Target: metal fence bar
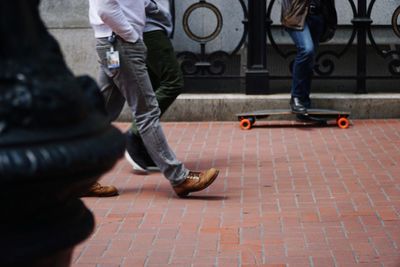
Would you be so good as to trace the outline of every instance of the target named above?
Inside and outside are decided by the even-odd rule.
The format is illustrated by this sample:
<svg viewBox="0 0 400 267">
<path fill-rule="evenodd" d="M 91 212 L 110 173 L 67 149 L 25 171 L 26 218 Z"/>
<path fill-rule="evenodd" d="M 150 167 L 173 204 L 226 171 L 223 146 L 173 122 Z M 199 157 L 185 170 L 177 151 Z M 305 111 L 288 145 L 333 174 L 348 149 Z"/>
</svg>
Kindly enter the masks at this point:
<svg viewBox="0 0 400 267">
<path fill-rule="evenodd" d="M 266 0 L 248 0 L 248 10 L 249 14 L 247 23 L 248 35 L 247 61 L 246 82 L 246 94 L 265 94 L 269 92 L 269 73 L 267 69 L 267 61 L 266 22 Z"/>
<path fill-rule="evenodd" d="M 367 65 L 367 32 L 371 26 L 372 20 L 367 14 L 367 4 L 366 0 L 358 0 L 358 6 L 357 15 L 352 21 L 352 22 L 356 28 L 357 32 L 357 79 L 356 77 L 357 82 L 357 86 L 356 93 L 367 93 L 366 87 Z"/>
<path fill-rule="evenodd" d="M 273 0 L 247 0 L 247 8 L 245 0 L 238 0 L 242 9 L 244 18 L 242 20 L 245 25 L 242 36 L 237 45 L 232 51 L 216 51 L 207 53 L 206 49 L 212 40 L 205 37 L 194 39 L 190 31 L 185 31 L 192 40 L 198 43 L 202 49 L 198 52 L 184 51 L 178 54 L 186 80 L 196 80 L 196 85 L 198 89 L 201 80 L 206 84 L 208 79 L 225 81 L 232 80 L 244 81 L 244 90 L 246 94 L 268 94 L 274 91 L 270 87 L 271 81 L 288 81 L 292 79 L 290 72 L 292 60 L 296 53 L 295 47 L 280 46 L 273 33 L 276 28 L 283 27 L 278 23 L 273 21 L 271 17 L 272 11 L 280 1 Z M 343 45 L 336 47 L 325 46 L 316 56 L 314 80 L 347 80 L 356 82 L 353 93 L 367 93 L 367 81 L 376 80 L 400 80 L 400 55 L 399 46 L 394 44 L 388 50 L 384 45 L 380 45 L 375 41 L 373 31 L 374 27 L 371 13 L 377 0 L 347 0 L 352 12 L 351 20 L 352 26 L 348 41 Z M 222 23 L 223 11 L 215 5 L 205 0 L 195 0 L 199 2 L 191 5 L 185 13 L 187 18 L 196 8 L 205 8 L 217 17 L 216 30 L 231 26 Z M 367 55 L 374 50 L 387 63 L 388 74 L 379 75 L 371 70 L 368 64 L 377 58 L 369 59 Z M 247 55 L 246 68 L 244 73 L 230 67 L 239 50 L 243 50 L 243 55 Z M 267 57 L 272 50 L 277 55 L 274 60 L 281 58 L 287 65 L 290 71 L 281 71 L 275 72 L 276 67 L 271 65 L 272 60 Z M 398 23 L 400 16 L 400 6 L 393 10 L 391 25 L 396 36 L 400 37 L 400 27 Z M 354 64 L 346 75 L 340 71 L 336 71 L 345 57 L 350 56 L 355 58 Z M 190 25 L 186 23 L 184 29 L 190 29 Z M 242 46 L 247 38 L 247 47 Z M 217 34 L 212 38 L 216 38 Z"/>
</svg>

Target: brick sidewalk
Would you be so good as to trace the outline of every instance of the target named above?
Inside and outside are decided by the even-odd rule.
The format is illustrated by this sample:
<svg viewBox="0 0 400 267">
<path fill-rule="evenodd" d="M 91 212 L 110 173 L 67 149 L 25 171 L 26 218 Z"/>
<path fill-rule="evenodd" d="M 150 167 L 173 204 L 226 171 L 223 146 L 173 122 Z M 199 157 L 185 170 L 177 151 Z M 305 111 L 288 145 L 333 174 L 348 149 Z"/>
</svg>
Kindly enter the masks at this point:
<svg viewBox="0 0 400 267">
<path fill-rule="evenodd" d="M 221 170 L 219 178 L 208 190 L 195 194 L 189 199 L 179 199 L 175 197 L 166 179 L 158 172 L 144 177 L 132 174 L 130 165 L 123 158 L 114 169 L 102 177 L 101 184 L 115 184 L 121 192 L 120 196 L 112 198 L 84 198 L 85 202 L 96 216 L 96 230 L 88 240 L 76 247 L 72 266 L 215 266 L 346 266 L 400 266 L 400 120 L 355 120 L 349 129 L 343 130 L 336 127 L 312 127 L 284 122 L 265 122 L 249 131 L 240 130 L 237 122 L 163 123 L 164 129 L 172 147 L 189 168 L 200 169 L 216 166 Z M 120 124 L 121 129 L 126 129 L 128 124 Z"/>
</svg>

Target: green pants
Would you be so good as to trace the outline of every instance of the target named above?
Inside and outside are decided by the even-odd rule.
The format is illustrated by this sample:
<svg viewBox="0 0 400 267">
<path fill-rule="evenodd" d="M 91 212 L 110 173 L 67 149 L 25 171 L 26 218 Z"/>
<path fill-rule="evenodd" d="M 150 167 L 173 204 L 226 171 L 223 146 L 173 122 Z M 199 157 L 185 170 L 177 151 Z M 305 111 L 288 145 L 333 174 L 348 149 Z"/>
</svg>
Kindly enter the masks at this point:
<svg viewBox="0 0 400 267">
<path fill-rule="evenodd" d="M 143 36 L 145 44 L 148 50 L 146 63 L 153 88 L 155 92 L 159 107 L 161 111 L 161 116 L 168 108 L 182 91 L 183 85 L 183 76 L 171 42 L 165 33 L 165 31 L 157 31 L 145 32 Z M 131 128 L 133 133 L 137 134 L 139 133 L 134 119 Z"/>
</svg>

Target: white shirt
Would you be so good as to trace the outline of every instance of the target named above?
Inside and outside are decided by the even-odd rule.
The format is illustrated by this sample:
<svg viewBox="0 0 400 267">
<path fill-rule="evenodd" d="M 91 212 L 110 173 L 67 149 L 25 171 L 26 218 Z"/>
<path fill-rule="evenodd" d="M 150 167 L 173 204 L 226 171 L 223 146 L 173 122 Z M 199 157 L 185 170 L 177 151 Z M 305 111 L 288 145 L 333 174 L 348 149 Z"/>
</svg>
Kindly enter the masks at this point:
<svg viewBox="0 0 400 267">
<path fill-rule="evenodd" d="M 145 12 L 150 12 L 157 13 L 158 11 L 157 5 L 151 0 L 89 0 L 89 19 L 95 33 L 95 38 L 101 38 L 111 36 L 112 32 L 113 32 L 126 41 L 131 42 L 135 42 L 142 37 L 143 30 L 145 25 L 146 17 Z"/>
</svg>

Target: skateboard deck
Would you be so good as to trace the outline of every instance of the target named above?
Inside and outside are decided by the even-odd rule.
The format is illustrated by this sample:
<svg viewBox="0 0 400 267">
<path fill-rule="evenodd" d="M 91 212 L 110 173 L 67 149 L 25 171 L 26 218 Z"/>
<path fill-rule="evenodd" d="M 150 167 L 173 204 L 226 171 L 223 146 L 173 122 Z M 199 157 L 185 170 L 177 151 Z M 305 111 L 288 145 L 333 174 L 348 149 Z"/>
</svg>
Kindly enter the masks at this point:
<svg viewBox="0 0 400 267">
<path fill-rule="evenodd" d="M 350 123 L 348 119 L 350 112 L 345 111 L 341 111 L 326 109 L 307 109 L 307 113 L 303 115 L 305 121 L 323 124 L 325 124 L 330 120 L 336 120 L 336 123 L 339 128 L 345 129 L 349 127 Z M 257 118 L 258 119 L 266 118 L 273 115 L 297 115 L 289 109 L 273 109 L 269 110 L 261 110 L 250 112 L 235 114 L 240 122 L 240 127 L 245 130 L 250 130 Z"/>
</svg>

